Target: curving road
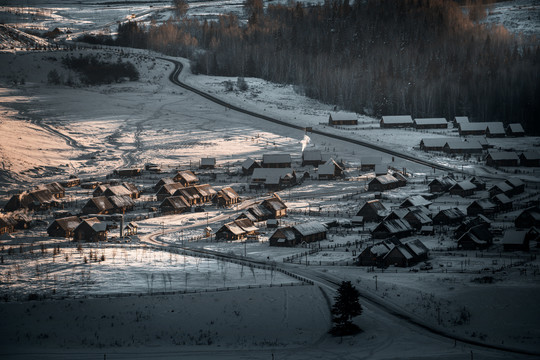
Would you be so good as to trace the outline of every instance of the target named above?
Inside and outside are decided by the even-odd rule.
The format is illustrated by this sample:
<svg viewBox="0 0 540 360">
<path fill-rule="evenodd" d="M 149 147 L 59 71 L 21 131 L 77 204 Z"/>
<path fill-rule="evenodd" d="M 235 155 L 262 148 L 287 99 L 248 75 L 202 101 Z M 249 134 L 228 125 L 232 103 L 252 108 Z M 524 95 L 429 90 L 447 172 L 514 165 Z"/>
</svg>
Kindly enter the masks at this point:
<svg viewBox="0 0 540 360">
<path fill-rule="evenodd" d="M 363 290 L 359 289 L 362 298 L 373 306 L 399 319 L 437 336 L 485 349 L 500 351 L 517 355 L 540 356 L 540 352 L 529 351 L 510 347 L 483 343 L 463 336 L 453 334 L 441 328 L 435 327 L 407 313 L 400 308 L 383 301 L 379 298 Z M 195 93 L 213 102 L 239 112 L 281 125 L 303 131 L 303 127 L 285 122 L 271 117 L 240 108 L 190 86 L 178 80 L 178 78 L 184 66 L 179 61 L 163 58 L 159 58 L 173 63 L 175 67 L 169 78 L 171 82 L 187 90 Z M 317 130 L 311 132 L 327 137 L 363 146 L 414 162 L 441 170 L 457 172 L 457 170 L 378 146 L 358 140 Z M 304 268 L 290 264 L 280 264 L 279 268 L 283 271 L 287 271 L 312 282 L 335 291 L 339 285 L 340 281 L 316 270 L 308 268 Z M 225 260 L 238 260 L 259 265 L 276 265 L 262 261 L 200 249 L 189 249 L 191 252 L 219 257 Z M 178 247 L 180 246 L 163 242 L 158 239 L 159 232 L 147 236 L 146 240 L 153 245 Z M 214 221 L 221 220 L 222 216 L 217 216 Z M 183 227 L 179 227 L 169 231 L 177 231 Z"/>
</svg>

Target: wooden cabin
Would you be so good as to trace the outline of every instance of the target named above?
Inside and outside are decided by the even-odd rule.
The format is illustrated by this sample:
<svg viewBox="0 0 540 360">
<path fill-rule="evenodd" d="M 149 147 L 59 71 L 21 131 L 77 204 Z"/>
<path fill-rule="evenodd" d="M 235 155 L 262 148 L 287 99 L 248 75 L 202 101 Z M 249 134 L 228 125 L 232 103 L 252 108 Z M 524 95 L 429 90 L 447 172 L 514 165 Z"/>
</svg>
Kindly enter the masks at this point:
<svg viewBox="0 0 540 360">
<path fill-rule="evenodd" d="M 292 164 L 291 154 L 281 153 L 277 153 L 275 154 L 263 154 L 263 158 L 261 164 L 262 168 L 291 168 Z"/>
<path fill-rule="evenodd" d="M 225 187 L 218 191 L 216 196 L 214 197 L 214 201 L 216 202 L 218 206 L 223 207 L 227 207 L 235 204 L 241 201 L 239 196 L 233 188 L 229 187 Z"/>
<path fill-rule="evenodd" d="M 198 184 L 199 180 L 198 178 L 192 171 L 188 170 L 183 170 L 185 171 L 180 171 L 173 177 L 173 181 L 181 183 L 184 187 L 193 186 L 197 184 Z"/>
<path fill-rule="evenodd" d="M 190 209 L 190 205 L 187 201 L 183 196 L 172 196 L 166 198 L 161 202 L 160 207 L 162 214 L 177 214 L 181 213 L 186 212 Z"/>
<path fill-rule="evenodd" d="M 380 121 L 380 127 L 383 128 L 398 128 L 413 127 L 414 123 L 411 116 L 409 115 L 399 115 L 397 116 L 382 116 L 382 118 Z"/>
<path fill-rule="evenodd" d="M 369 200 L 360 208 L 356 214 L 356 216 L 361 216 L 365 222 L 378 222 L 383 218 L 388 215 L 389 211 L 379 200 Z"/>
<path fill-rule="evenodd" d="M 103 196 L 93 197 L 89 199 L 83 207 L 81 211 L 84 214 L 108 214 L 114 212 L 114 207 L 108 199 L 107 197 Z"/>
<path fill-rule="evenodd" d="M 383 176 L 378 176 L 372 179 L 368 184 L 368 191 L 385 191 L 393 189 L 399 187 L 400 183 L 393 175 L 381 175 Z"/>
<path fill-rule="evenodd" d="M 417 129 L 444 129 L 448 128 L 448 121 L 444 118 L 418 118 L 414 119 L 414 127 Z"/>
<path fill-rule="evenodd" d="M 517 154 L 513 152 L 501 151 L 492 151 L 494 152 L 489 152 L 485 159 L 486 165 L 496 167 L 517 167 L 519 164 L 519 158 Z"/>
<path fill-rule="evenodd" d="M 434 179 L 428 184 L 429 192 L 432 193 L 442 193 L 448 191 L 451 187 L 457 183 L 458 182 L 451 177 L 449 176 L 445 176 L 443 177 L 439 177 Z"/>
<path fill-rule="evenodd" d="M 74 241 L 98 242 L 107 240 L 107 228 L 106 223 L 100 221 L 95 217 L 93 218 L 85 219 L 75 228 L 74 233 Z"/>
<path fill-rule="evenodd" d="M 357 125 L 358 123 L 357 115 L 355 114 L 348 113 L 342 112 L 335 112 L 329 114 L 329 120 L 328 122 L 329 126 L 336 126 L 334 125 L 342 126 L 346 126 Z"/>
<path fill-rule="evenodd" d="M 385 220 L 380 223 L 372 230 L 371 234 L 374 239 L 386 239 L 392 237 L 401 238 L 412 235 L 413 229 L 410 224 L 406 221 L 401 219 L 395 219 L 393 220 Z"/>
<path fill-rule="evenodd" d="M 71 216 L 68 217 L 56 219 L 47 227 L 47 232 L 50 237 L 60 237 L 69 238 L 74 237 L 74 232 L 76 228 L 80 225 L 81 221 L 77 216 Z"/>
</svg>

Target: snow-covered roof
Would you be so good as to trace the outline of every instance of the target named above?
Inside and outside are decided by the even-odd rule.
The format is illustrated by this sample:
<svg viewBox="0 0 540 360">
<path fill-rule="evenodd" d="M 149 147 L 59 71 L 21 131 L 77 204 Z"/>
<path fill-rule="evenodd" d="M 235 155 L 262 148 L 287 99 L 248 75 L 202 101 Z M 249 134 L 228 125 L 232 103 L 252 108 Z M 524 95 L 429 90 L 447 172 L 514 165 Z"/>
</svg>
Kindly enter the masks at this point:
<svg viewBox="0 0 540 360">
<path fill-rule="evenodd" d="M 204 184 L 202 185 L 198 185 L 194 187 L 201 196 L 208 197 L 217 194 L 217 192 L 208 184 Z"/>
<path fill-rule="evenodd" d="M 398 233 L 400 232 L 413 230 L 412 229 L 410 225 L 406 220 L 400 219 L 393 219 L 391 220 L 386 220 L 382 222 L 376 227 L 374 231 L 380 229 L 380 227 L 384 227 L 390 233 Z"/>
<path fill-rule="evenodd" d="M 173 207 L 177 209 L 189 208 L 189 204 L 186 199 L 182 196 L 172 196 L 167 198 L 162 202 L 162 206 L 164 203 L 168 203 Z"/>
<path fill-rule="evenodd" d="M 130 196 L 133 194 L 132 193 L 129 189 L 122 185 L 113 185 L 115 186 L 110 186 L 105 190 L 104 194 L 109 194 L 113 196 Z"/>
<path fill-rule="evenodd" d="M 224 227 L 229 230 L 229 231 L 235 235 L 241 235 L 245 233 L 245 231 L 238 225 L 234 222 L 229 222 L 231 223 L 224 224 Z"/>
<path fill-rule="evenodd" d="M 80 226 L 84 224 L 82 223 L 85 223 L 91 227 L 95 232 L 103 232 L 107 230 L 105 222 L 100 222 L 98 218 L 94 217 L 95 218 L 91 218 L 83 220 L 79 225 Z"/>
<path fill-rule="evenodd" d="M 487 128 L 487 123 L 463 122 L 458 124 L 461 131 L 485 131 Z"/>
<path fill-rule="evenodd" d="M 500 203 L 503 204 L 507 204 L 512 203 L 512 201 L 508 196 L 503 193 L 493 196 L 495 197 L 492 198 L 496 200 Z"/>
<path fill-rule="evenodd" d="M 480 200 L 476 200 L 470 205 L 468 206 L 473 206 L 471 205 L 475 204 L 481 208 L 484 209 L 491 209 L 496 207 L 496 205 L 488 199 L 478 199 Z"/>
<path fill-rule="evenodd" d="M 499 151 L 495 151 L 493 152 L 489 152 L 488 156 L 492 158 L 494 160 L 520 160 L 515 152 Z"/>
<path fill-rule="evenodd" d="M 277 178 L 277 183 L 279 183 L 279 179 L 283 178 L 289 174 L 291 175 L 294 174 L 294 170 L 291 168 L 255 168 L 251 177 L 252 181 L 257 180 L 262 180 L 268 184 L 271 182 L 275 182 Z"/>
<path fill-rule="evenodd" d="M 284 236 L 284 240 L 288 240 L 290 241 L 295 239 L 296 237 L 296 236 L 293 230 L 289 227 L 284 227 L 286 228 L 277 229 L 271 237 L 274 237 L 275 234 L 279 232 L 280 233 Z M 283 239 L 281 236 L 280 239 Z"/>
<path fill-rule="evenodd" d="M 370 248 L 371 253 L 378 256 L 383 256 L 387 254 L 390 250 L 390 248 L 386 243 L 382 242 L 381 243 L 374 245 Z"/>
<path fill-rule="evenodd" d="M 413 121 L 411 115 L 396 115 L 394 116 L 382 116 L 382 121 L 386 124 L 413 124 Z"/>
<path fill-rule="evenodd" d="M 459 188 L 465 191 L 470 190 L 474 190 L 476 189 L 476 185 L 475 185 L 468 180 L 464 180 L 453 185 L 450 189 Z"/>
<path fill-rule="evenodd" d="M 504 236 L 502 240 L 502 244 L 505 245 L 519 245 L 524 243 L 528 230 L 518 230 L 510 229 L 505 231 Z"/>
<path fill-rule="evenodd" d="M 483 148 L 479 141 L 473 140 L 469 141 L 457 141 L 447 142 L 446 147 L 453 150 L 465 150 L 469 149 L 482 150 Z"/>
<path fill-rule="evenodd" d="M 327 229 L 322 223 L 315 221 L 314 221 L 306 223 L 293 225 L 295 226 L 292 227 L 299 232 L 302 236 L 306 236 L 320 233 L 328 231 L 327 230 Z"/>
<path fill-rule="evenodd" d="M 237 225 L 242 228 L 245 232 L 254 232 L 259 230 L 253 223 L 250 219 L 246 218 L 242 218 L 244 219 L 238 219 L 234 221 L 236 225 Z"/>
<path fill-rule="evenodd" d="M 266 207 L 270 207 L 272 210 L 277 211 L 285 209 L 287 209 L 287 206 L 279 199 L 274 197 L 269 199 L 268 199 L 263 202 Z"/>
<path fill-rule="evenodd" d="M 408 202 L 411 206 L 428 206 L 432 204 L 432 202 L 426 199 L 420 195 L 413 195 L 415 196 L 411 196 L 404 201 L 400 206 L 406 206 Z"/>
<path fill-rule="evenodd" d="M 443 176 L 445 177 L 439 177 L 432 180 L 428 185 L 429 187 L 430 185 L 438 183 L 444 186 L 448 186 L 449 187 L 454 185 L 457 183 L 456 180 L 448 176 Z"/>
<path fill-rule="evenodd" d="M 447 125 L 448 123 L 446 119 L 444 118 L 415 118 L 414 121 L 416 125 Z"/>
<path fill-rule="evenodd" d="M 388 170 L 388 165 L 384 164 L 375 164 L 374 172 L 376 176 L 384 175 L 387 174 Z"/>
<path fill-rule="evenodd" d="M 405 243 L 405 245 L 417 256 L 423 255 L 429 252 L 429 250 L 420 240 L 416 239 Z"/>
<path fill-rule="evenodd" d="M 421 224 L 428 224 L 432 223 L 432 219 L 427 214 L 422 211 L 418 209 L 417 209 L 409 211 L 406 215 L 408 220 L 409 219 L 411 218 L 408 216 L 412 216 Z"/>
<path fill-rule="evenodd" d="M 497 134 L 504 135 L 505 133 L 505 131 L 504 126 L 502 122 L 490 122 L 489 124 L 488 122 L 487 130 L 488 130 L 490 134 Z"/>
<path fill-rule="evenodd" d="M 353 113 L 341 112 L 332 112 L 328 115 L 331 116 L 333 121 L 347 121 L 356 120 L 358 119 L 357 115 Z"/>
<path fill-rule="evenodd" d="M 369 182 L 378 182 L 382 184 L 387 184 L 394 183 L 398 181 L 395 177 L 389 174 L 385 175 L 381 175 L 376 177 Z"/>
<path fill-rule="evenodd" d="M 489 188 L 490 192 L 491 190 L 497 188 L 503 192 L 505 193 L 512 190 L 513 188 L 512 186 L 507 183 L 503 181 L 502 181 L 495 184 L 491 187 Z"/>
<path fill-rule="evenodd" d="M 99 196 L 97 197 L 93 197 L 88 200 L 89 203 L 93 203 L 97 209 L 101 211 L 108 210 L 113 208 L 113 204 L 104 196 Z"/>
<path fill-rule="evenodd" d="M 523 181 L 521 179 L 513 177 L 510 177 L 505 180 L 506 183 L 515 188 L 516 187 L 524 186 L 525 185 Z"/>
<path fill-rule="evenodd" d="M 385 256 L 385 258 L 389 256 L 392 252 L 396 251 L 402 254 L 402 256 L 408 260 L 410 260 L 414 258 L 414 256 L 402 245 L 395 245 Z"/>
<path fill-rule="evenodd" d="M 216 163 L 216 158 L 201 158 L 200 164 L 202 165 L 200 166 L 214 166 Z"/>
<path fill-rule="evenodd" d="M 313 149 L 311 150 L 307 150 L 303 151 L 302 156 L 303 160 L 308 161 L 321 161 L 322 159 L 322 155 L 320 150 L 317 150 Z"/>
<path fill-rule="evenodd" d="M 175 191 L 181 188 L 185 188 L 184 187 L 181 183 L 172 182 L 174 183 L 164 185 L 158 190 L 158 194 L 171 194 L 171 195 L 175 193 Z"/>
<path fill-rule="evenodd" d="M 464 122 L 469 122 L 469 120 L 467 116 L 456 116 L 454 119 L 456 123 L 460 124 Z"/>
<path fill-rule="evenodd" d="M 271 215 L 271 214 L 270 210 L 263 206 L 259 204 L 250 208 L 249 207 L 249 211 L 255 215 L 257 217 L 261 218 L 266 217 Z"/>
<path fill-rule="evenodd" d="M 450 219 L 461 219 L 465 217 L 467 215 L 464 213 L 458 208 L 448 208 L 450 209 L 445 209 L 440 211 L 438 215 L 440 214 L 445 216 Z"/>
<path fill-rule="evenodd" d="M 513 124 L 509 124 L 508 127 L 512 133 L 524 133 L 524 130 L 521 124 L 519 123 L 511 123 Z"/>
<path fill-rule="evenodd" d="M 362 156 L 360 159 L 361 164 L 362 166 L 367 165 L 377 165 L 382 163 L 382 157 L 380 156 Z"/>
<path fill-rule="evenodd" d="M 343 170 L 333 159 L 330 159 L 323 164 L 319 166 L 318 170 L 318 174 L 321 175 L 333 175 L 335 171 L 336 168 Z"/>
<path fill-rule="evenodd" d="M 131 197 L 129 196 L 109 196 L 108 199 L 112 205 L 116 208 L 131 207 L 135 205 L 135 203 Z"/>
<path fill-rule="evenodd" d="M 274 164 L 291 163 L 292 161 L 290 154 L 280 153 L 278 154 L 263 154 L 263 163 L 266 164 Z"/>
<path fill-rule="evenodd" d="M 252 165 L 256 163 L 256 161 L 248 157 L 242 164 L 242 168 L 247 169 L 249 169 Z"/>
<path fill-rule="evenodd" d="M 454 138 L 445 137 L 442 137 L 438 138 L 422 138 L 421 143 L 426 147 L 440 147 L 442 148 L 446 143 L 451 142 L 461 142 L 461 140 Z"/>
<path fill-rule="evenodd" d="M 198 181 L 198 177 L 191 171 L 189 170 L 185 170 L 183 171 L 179 171 L 175 177 L 178 177 L 184 179 L 184 181 L 185 181 L 189 183 L 197 182 Z"/>
<path fill-rule="evenodd" d="M 51 224 L 51 226 L 55 223 L 64 230 L 67 231 L 73 231 L 81 222 L 81 220 L 76 216 L 71 216 L 63 218 L 57 219 Z"/>
<path fill-rule="evenodd" d="M 525 151 L 527 152 L 522 152 L 521 155 L 527 160 L 539 160 L 540 158 L 540 152 L 532 151 Z"/>
<path fill-rule="evenodd" d="M 235 199 L 239 197 L 239 195 L 230 187 L 225 187 L 221 189 L 220 192 L 222 194 L 230 199 Z"/>
</svg>

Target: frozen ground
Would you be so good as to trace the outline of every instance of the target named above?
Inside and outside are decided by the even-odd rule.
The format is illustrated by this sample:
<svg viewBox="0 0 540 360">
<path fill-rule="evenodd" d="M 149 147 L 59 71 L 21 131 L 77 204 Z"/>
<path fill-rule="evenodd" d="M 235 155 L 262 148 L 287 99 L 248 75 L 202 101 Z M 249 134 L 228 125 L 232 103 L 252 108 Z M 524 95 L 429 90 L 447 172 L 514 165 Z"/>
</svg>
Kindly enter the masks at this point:
<svg viewBox="0 0 540 360">
<path fill-rule="evenodd" d="M 297 281 L 277 272 L 182 255 L 177 252 L 158 251 L 136 243 L 103 247 L 85 246 L 80 251 L 61 242 L 61 253 L 52 256 L 57 239 L 45 238 L 44 226 L 1 239 L 2 246 L 14 248 L 15 255 L 3 255 L 1 293 L 24 297 L 33 293 L 88 297 L 83 299 L 10 302 L 0 305 L 0 353 L 3 358 L 101 358 L 105 352 L 109 358 L 183 358 L 198 359 L 231 358 L 267 359 L 272 358 L 306 359 L 351 358 L 395 359 L 444 358 L 507 359 L 521 356 L 467 346 L 429 334 L 363 301 L 364 313 L 357 321 L 365 332 L 353 338 L 335 339 L 325 334 L 330 325 L 329 305 L 334 292 L 325 286 L 268 286 Z M 168 83 L 172 64 L 154 59 L 155 54 L 130 50 L 101 52 L 102 59 L 132 61 L 141 73 L 141 81 L 93 87 L 47 86 L 47 72 L 56 68 L 66 80 L 70 74 L 58 64 L 66 52 L 0 53 L 0 133 L 0 205 L 17 189 L 74 175 L 102 179 L 115 168 L 154 162 L 168 170 L 180 166 L 187 168 L 202 157 L 215 156 L 220 167 L 219 181 L 246 182 L 239 176 L 225 176 L 225 168 L 234 172 L 245 157 L 260 158 L 264 152 L 290 152 L 298 165 L 303 133 L 234 113 Z M 363 291 L 433 326 L 487 343 L 537 351 L 539 342 L 537 300 L 540 296 L 538 260 L 529 261 L 528 254 L 500 255 L 499 238 L 493 251 L 481 254 L 449 251 L 454 241 L 443 237 L 420 237 L 432 251 L 434 270 L 427 273 L 391 268 L 383 273 L 346 265 L 355 249 L 366 245 L 357 229 L 336 231 L 320 244 L 322 250 L 303 258 L 311 265 L 284 263 L 282 259 L 303 254 L 308 249 L 270 249 L 266 241 L 272 230 L 262 228 L 261 242 L 243 243 L 190 242 L 186 245 L 270 262 L 306 275 L 319 273 L 353 281 Z M 360 203 L 374 195 L 362 191 L 371 174 L 359 174 L 355 168 L 361 155 L 375 155 L 369 150 L 313 135 L 309 144 L 344 160 L 354 181 L 306 181 L 302 186 L 280 192 L 293 212 L 283 223 L 317 220 L 349 219 Z M 323 127 L 331 107 L 303 97 L 293 88 L 248 78 L 248 92 L 225 92 L 223 82 L 236 79 L 195 76 L 184 73 L 183 80 L 240 106 L 306 126 Z M 92 30 L 133 14 L 143 19 L 148 6 L 115 4 L 102 12 L 87 4 L 57 1 L 46 5 L 59 9 L 36 14 L 30 9 L 15 16 L 15 23 L 26 16 L 38 30 L 58 26 Z M 140 221 L 140 236 L 168 232 L 157 239 L 178 246 L 182 238 L 201 234 L 207 216 L 195 213 Z M 452 130 L 430 134 L 405 130 L 382 134 L 375 119 L 360 116 L 360 124 L 356 130 L 331 130 L 412 152 L 422 136 L 457 136 Z M 386 193 L 388 205 L 395 206 L 409 194 L 425 192 L 424 175 L 437 176 L 428 168 L 380 154 L 384 163 L 413 173 L 412 185 Z M 517 143 L 515 139 L 496 139 L 496 147 L 526 149 L 540 145 L 539 138 L 526 138 Z M 484 173 L 489 170 L 457 159 L 430 157 L 442 163 Z M 432 208 L 465 207 L 468 201 L 451 196 L 439 198 Z M 208 208 L 214 231 L 235 212 Z M 149 292 L 209 289 L 208 293 L 149 296 Z M 220 2 L 197 3 L 209 13 L 219 11 Z M 503 214 L 493 225 L 504 228 L 515 214 Z M 94 296 L 125 291 L 139 296 L 100 298 Z M 212 292 L 219 287 L 263 286 L 259 288 Z M 538 189 L 528 188 L 526 200 L 538 198 Z M 535 172 L 520 175 L 532 181 L 539 176 Z M 79 201 L 89 194 L 68 193 Z M 484 277 L 493 277 L 493 283 L 482 284 Z M 18 250 L 34 245 L 33 253 Z M 89 50 L 77 50 L 70 53 L 76 56 Z M 305 216 L 306 210 L 314 210 L 317 215 Z M 99 260 L 90 260 L 91 248 Z M 47 252 L 42 255 L 39 244 L 43 243 Z M 139 181 L 150 186 L 151 178 Z M 50 221 L 50 213 L 39 216 Z M 165 3 L 153 3 L 155 9 Z M 505 270 L 492 272 L 504 265 Z"/>
</svg>

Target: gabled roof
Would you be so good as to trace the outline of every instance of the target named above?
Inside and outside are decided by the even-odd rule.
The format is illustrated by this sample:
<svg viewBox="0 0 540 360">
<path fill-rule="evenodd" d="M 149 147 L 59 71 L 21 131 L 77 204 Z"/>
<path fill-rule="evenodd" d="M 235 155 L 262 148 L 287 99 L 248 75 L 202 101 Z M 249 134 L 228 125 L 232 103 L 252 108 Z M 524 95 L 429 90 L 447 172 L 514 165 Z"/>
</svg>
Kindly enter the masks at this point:
<svg viewBox="0 0 540 360">
<path fill-rule="evenodd" d="M 383 256 L 387 254 L 390 250 L 391 246 L 385 243 L 386 242 L 382 242 L 372 246 L 369 248 L 372 254 L 376 255 L 377 256 Z"/>
<path fill-rule="evenodd" d="M 189 208 L 190 206 L 186 199 L 182 196 L 173 196 L 165 198 L 161 204 L 162 208 L 165 204 L 168 204 L 174 208 L 176 209 L 180 209 Z"/>
<path fill-rule="evenodd" d="M 87 206 L 89 202 L 90 203 L 93 203 L 96 208 L 100 211 L 104 211 L 113 209 L 114 207 L 108 199 L 104 196 L 100 196 L 96 197 L 93 197 L 88 199 Z"/>
<path fill-rule="evenodd" d="M 407 217 L 408 220 L 410 215 L 415 218 L 421 224 L 428 224 L 432 223 L 432 219 L 429 216 L 429 215 L 422 211 L 418 209 L 414 209 L 410 211 L 404 216 L 408 216 Z"/>
<path fill-rule="evenodd" d="M 79 224 L 75 230 L 85 224 L 93 230 L 93 231 L 98 232 L 105 232 L 107 229 L 106 225 L 108 225 L 104 222 L 100 222 L 95 216 L 94 218 L 89 218 L 84 220 Z"/>
<path fill-rule="evenodd" d="M 242 168 L 247 169 L 248 169 L 255 164 L 256 165 L 258 165 L 258 163 L 254 160 L 248 157 L 247 159 L 242 162 Z"/>
<path fill-rule="evenodd" d="M 431 186 L 433 184 L 440 184 L 443 186 L 451 187 L 457 183 L 456 180 L 448 176 L 443 176 L 445 177 L 439 177 L 432 180 L 428 185 L 429 186 Z"/>
<path fill-rule="evenodd" d="M 258 218 L 264 218 L 272 215 L 269 209 L 268 209 L 260 204 L 259 205 L 253 206 L 248 209 L 251 213 L 252 213 Z"/>
<path fill-rule="evenodd" d="M 296 237 L 296 236 L 292 228 L 290 227 L 285 227 L 283 228 L 277 229 L 271 237 L 274 237 L 275 234 L 279 232 L 280 233 L 283 235 L 285 240 L 291 241 L 295 239 Z"/>
<path fill-rule="evenodd" d="M 322 161 L 322 154 L 320 150 L 312 149 L 308 150 L 304 150 L 302 154 L 302 157 L 304 161 Z"/>
<path fill-rule="evenodd" d="M 414 257 L 405 246 L 401 245 L 394 245 L 394 247 L 383 257 L 386 258 L 387 258 L 391 253 L 396 252 L 400 253 L 402 256 L 408 260 L 410 260 L 414 258 Z"/>
<path fill-rule="evenodd" d="M 280 179 L 284 178 L 288 175 L 295 176 L 295 171 L 291 168 L 255 168 L 251 177 L 252 181 L 256 179 L 257 180 L 263 180 L 267 183 L 271 181 L 275 182 L 277 178 L 278 184 Z"/>
<path fill-rule="evenodd" d="M 415 118 L 414 121 L 416 125 L 447 125 L 448 123 L 446 119 L 444 118 Z"/>
<path fill-rule="evenodd" d="M 479 207 L 485 210 L 490 209 L 492 209 L 496 207 L 496 205 L 488 199 L 479 199 L 474 201 L 467 207 L 470 207 L 476 204 Z"/>
<path fill-rule="evenodd" d="M 398 182 L 398 180 L 392 175 L 389 174 L 385 175 L 381 175 L 376 177 L 369 182 L 378 182 L 382 184 L 388 184 Z"/>
<path fill-rule="evenodd" d="M 440 211 L 436 216 L 444 216 L 450 219 L 462 219 L 466 217 L 466 214 L 458 208 L 448 208 L 450 209 L 445 209 Z"/>
<path fill-rule="evenodd" d="M 252 232 L 260 230 L 255 226 L 251 220 L 247 218 L 242 218 L 244 219 L 238 219 L 234 220 L 235 224 L 239 226 L 241 228 L 246 232 Z"/>
<path fill-rule="evenodd" d="M 382 119 L 385 124 L 413 124 L 412 116 L 408 115 L 397 115 L 395 116 L 382 116 Z"/>
<path fill-rule="evenodd" d="M 235 235 L 241 235 L 245 233 L 244 229 L 243 229 L 238 225 L 234 222 L 230 222 L 223 225 L 228 230 Z"/>
<path fill-rule="evenodd" d="M 388 232 L 392 234 L 406 231 L 410 231 L 413 229 L 412 228 L 409 223 L 405 220 L 399 219 L 393 219 L 391 220 L 386 220 L 380 223 L 373 231 L 374 232 L 382 230 L 382 228 L 386 229 Z"/>
<path fill-rule="evenodd" d="M 524 130 L 521 124 L 519 123 L 513 123 L 508 125 L 508 129 L 513 133 L 524 133 Z"/>
<path fill-rule="evenodd" d="M 257 219 L 250 211 L 246 211 L 242 213 L 235 219 L 237 219 L 246 218 L 252 221 L 252 222 L 256 222 L 257 220 Z"/>
<path fill-rule="evenodd" d="M 420 195 L 413 195 L 415 196 L 411 196 L 401 203 L 400 206 L 401 207 L 407 206 L 407 204 L 411 204 L 408 206 L 428 206 L 432 204 L 432 202 L 426 199 Z"/>
<path fill-rule="evenodd" d="M 180 183 L 172 182 L 174 183 L 162 185 L 160 189 L 159 189 L 157 193 L 160 194 L 168 194 L 172 195 L 173 194 L 179 189 L 184 188 L 184 186 Z"/>
<path fill-rule="evenodd" d="M 123 186 L 132 194 L 138 194 L 139 192 L 139 191 L 136 185 L 132 183 L 128 182 L 123 182 L 122 185 Z"/>
<path fill-rule="evenodd" d="M 527 160 L 540 160 L 540 152 L 534 151 L 525 151 L 527 152 L 522 152 L 520 155 L 524 157 Z"/>
<path fill-rule="evenodd" d="M 280 153 L 276 154 L 263 154 L 263 163 L 266 164 L 274 164 L 287 163 L 291 163 L 292 161 L 290 154 Z"/>
<path fill-rule="evenodd" d="M 459 124 L 460 124 L 464 122 L 469 122 L 469 120 L 467 116 L 457 116 L 455 117 L 454 118 L 455 122 Z"/>
<path fill-rule="evenodd" d="M 479 122 L 461 122 L 463 123 L 459 123 L 459 127 L 460 131 L 485 131 L 487 128 L 487 123 L 483 122 L 477 123 Z"/>
<path fill-rule="evenodd" d="M 490 187 L 489 190 L 490 191 L 493 189 L 497 188 L 503 192 L 505 193 L 512 190 L 513 188 L 513 187 L 504 181 L 500 181 L 502 182 L 499 182 Z"/>
<path fill-rule="evenodd" d="M 333 159 L 330 159 L 323 164 L 319 166 L 318 170 L 318 174 L 321 175 L 333 175 L 335 171 L 336 167 L 342 170 L 344 169 L 336 163 Z"/>
<path fill-rule="evenodd" d="M 115 186 L 110 186 L 105 190 L 103 194 L 106 196 L 130 196 L 133 194 L 132 193 L 129 189 L 122 185 L 113 185 Z"/>
<path fill-rule="evenodd" d="M 210 197 L 215 195 L 218 193 L 208 184 L 205 184 L 201 185 L 196 185 L 195 188 L 199 193 L 202 196 L 206 197 Z"/>
<path fill-rule="evenodd" d="M 450 189 L 451 190 L 456 189 L 460 189 L 466 191 L 470 190 L 474 190 L 476 189 L 476 185 L 467 180 L 464 180 L 453 185 Z"/>
<path fill-rule="evenodd" d="M 499 151 L 492 151 L 494 152 L 489 152 L 487 156 L 491 157 L 494 160 L 519 160 L 519 158 L 515 152 Z"/>
<path fill-rule="evenodd" d="M 56 219 L 50 224 L 48 228 L 51 228 L 55 223 L 66 232 L 72 232 L 81 222 L 81 220 L 76 216 L 69 216 L 71 217 L 59 218 L 61 219 Z"/>
<path fill-rule="evenodd" d="M 365 207 L 369 207 L 376 211 L 385 211 L 388 209 L 377 199 L 373 200 L 371 200 L 366 202 L 362 207 L 360 210 L 364 208 Z"/>
<path fill-rule="evenodd" d="M 199 179 L 198 178 L 192 171 L 188 170 L 183 170 L 185 171 L 179 171 L 176 175 L 175 177 L 182 178 L 185 182 L 190 183 L 198 182 Z"/>
<path fill-rule="evenodd" d="M 133 200 L 130 196 L 124 196 L 126 195 L 122 196 L 112 196 L 108 197 L 109 202 L 116 208 L 132 207 L 135 206 L 135 202 Z"/>
<path fill-rule="evenodd" d="M 497 202 L 498 202 L 502 204 L 508 204 L 512 203 L 512 201 L 508 196 L 503 193 L 501 193 L 496 195 L 492 198 Z"/>
<path fill-rule="evenodd" d="M 523 181 L 517 178 L 513 177 L 510 177 L 506 179 L 505 182 L 506 183 L 514 188 L 518 187 L 523 186 L 525 185 Z"/>
<path fill-rule="evenodd" d="M 274 197 L 269 199 L 264 200 L 262 204 L 268 208 L 273 209 L 271 210 L 277 211 L 285 209 L 287 209 L 287 206 L 278 198 Z"/>
<path fill-rule="evenodd" d="M 454 141 L 450 142 L 450 141 L 444 146 L 447 148 L 453 150 L 482 150 L 483 148 L 479 141 L 475 140 L 470 140 L 472 141 Z"/>
<path fill-rule="evenodd" d="M 161 178 L 156 184 L 156 186 L 160 186 L 160 187 L 167 184 L 171 184 L 175 183 L 173 179 L 169 177 L 164 177 L 166 178 Z"/>
<path fill-rule="evenodd" d="M 50 191 L 51 193 L 56 194 L 64 193 L 65 192 L 64 187 L 59 183 L 57 182 L 53 182 L 51 183 L 40 185 L 37 186 L 36 189 L 46 189 Z"/>
<path fill-rule="evenodd" d="M 303 236 L 307 236 L 324 232 L 328 231 L 327 230 L 326 226 L 325 226 L 321 223 L 316 221 L 312 221 L 310 222 L 301 224 L 297 224 L 292 227 L 297 231 Z"/>
<path fill-rule="evenodd" d="M 223 187 L 218 193 L 218 195 L 222 196 L 227 199 L 236 199 L 240 196 L 234 191 L 234 189 L 230 187 Z"/>
<path fill-rule="evenodd" d="M 505 231 L 504 236 L 502 240 L 502 244 L 505 245 L 520 245 L 524 243 L 525 242 L 525 238 L 529 230 L 516 230 L 510 229 Z"/>
<path fill-rule="evenodd" d="M 502 122 L 489 122 L 487 128 L 487 132 L 488 130 L 490 134 L 497 134 L 504 135 L 505 133 L 505 131 L 504 126 Z"/>
</svg>

